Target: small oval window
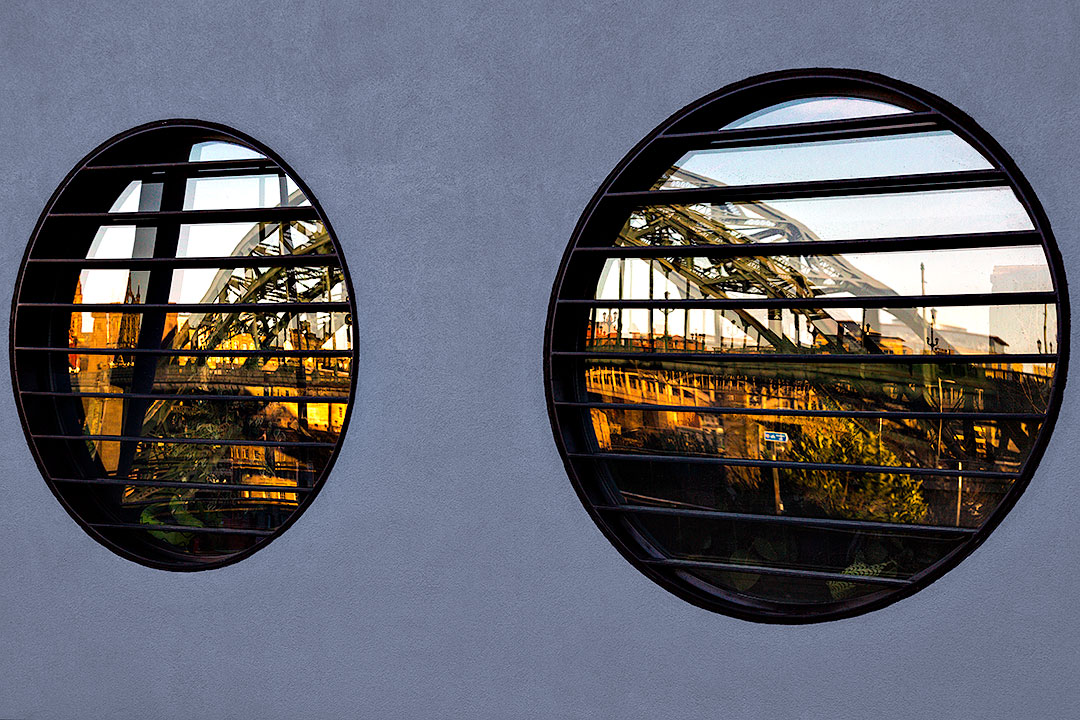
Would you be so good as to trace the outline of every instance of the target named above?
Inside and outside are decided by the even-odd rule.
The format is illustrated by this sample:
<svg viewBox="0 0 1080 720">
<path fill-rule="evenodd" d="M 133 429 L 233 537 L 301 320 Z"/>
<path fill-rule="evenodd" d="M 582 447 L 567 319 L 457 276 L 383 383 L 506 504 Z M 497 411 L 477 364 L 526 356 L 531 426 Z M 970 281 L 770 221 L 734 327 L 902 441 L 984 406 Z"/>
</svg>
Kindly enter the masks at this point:
<svg viewBox="0 0 1080 720">
<path fill-rule="evenodd" d="M 720 91 L 675 114 L 626 157 L 589 204 L 568 247 L 553 293 L 545 348 L 549 406 L 557 442 L 579 495 L 606 536 L 648 577 L 694 604 L 738 617 L 769 622 L 810 622 L 858 614 L 907 596 L 943 574 L 979 545 L 1015 502 L 1035 471 L 1060 405 L 1068 334 L 1063 270 L 1046 218 L 1026 181 L 1002 149 L 967 117 L 937 97 L 877 75 L 823 70 L 765 75 Z"/>
<path fill-rule="evenodd" d="M 354 308 L 342 252 L 318 203 L 290 170 L 264 146 L 232 129 L 194 121 L 167 121 L 133 129 L 98 147 L 64 180 L 40 219 L 23 262 L 14 301 L 12 335 L 15 391 L 26 434 L 44 477 L 65 507 L 92 537 L 123 556 L 147 565 L 174 570 L 204 569 L 235 561 L 262 547 L 291 524 L 319 491 L 338 451 L 348 420 L 355 380 Z"/>
</svg>

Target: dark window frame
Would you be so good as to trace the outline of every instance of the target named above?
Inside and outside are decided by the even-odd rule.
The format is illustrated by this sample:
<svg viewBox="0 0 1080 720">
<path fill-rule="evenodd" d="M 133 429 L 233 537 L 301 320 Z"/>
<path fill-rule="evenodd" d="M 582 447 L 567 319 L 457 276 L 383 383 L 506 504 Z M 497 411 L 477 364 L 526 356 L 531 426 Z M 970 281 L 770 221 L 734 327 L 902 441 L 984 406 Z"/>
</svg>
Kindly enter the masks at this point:
<svg viewBox="0 0 1080 720">
<path fill-rule="evenodd" d="M 787 625 L 842 619 L 877 610 L 918 592 L 955 567 L 984 542 L 1024 493 L 1045 451 L 1061 407 L 1069 360 L 1070 309 L 1064 266 L 1046 214 L 1027 180 L 1003 148 L 965 113 L 932 93 L 876 73 L 837 69 L 799 69 L 764 74 L 727 86 L 677 111 L 637 144 L 613 169 L 590 200 L 573 231 L 551 293 L 543 349 L 545 393 L 554 438 L 575 491 L 594 522 L 627 561 L 660 586 L 697 607 L 751 621 Z M 769 255 L 758 245 L 612 248 L 628 209 L 638 205 L 778 198 L 981 187 L 1006 183 L 1013 188 L 1035 227 L 1033 231 L 777 244 L 771 252 L 781 254 L 927 249 L 949 243 L 948 248 L 1002 246 L 1024 241 L 1041 244 L 1048 258 L 1057 310 L 1057 352 L 1008 357 L 1017 362 L 1052 359 L 1055 372 L 1043 425 L 1028 457 L 1009 492 L 979 529 L 952 529 L 968 537 L 967 542 L 909 581 L 836 574 L 835 581 L 882 584 L 883 591 L 851 600 L 840 600 L 818 609 L 797 609 L 773 602 L 741 600 L 676 573 L 679 567 L 695 565 L 736 571 L 747 566 L 687 561 L 647 554 L 649 546 L 633 522 L 622 522 L 639 512 L 732 517 L 732 513 L 635 507 L 618 500 L 618 492 L 605 467 L 606 460 L 664 462 L 665 456 L 630 456 L 600 451 L 589 420 L 590 409 L 606 405 L 589 401 L 584 382 L 584 359 L 614 355 L 584 349 L 588 308 L 599 307 L 731 305 L 769 307 L 829 304 L 818 300 L 646 301 L 592 300 L 598 264 L 603 258 L 690 256 L 707 248 L 710 255 Z M 700 149 L 703 139 L 714 143 L 708 147 L 743 147 L 755 144 L 864 137 L 928 129 L 950 129 L 994 162 L 994 170 L 678 190 L 644 190 L 686 150 Z M 879 100 L 907 107 L 911 114 L 730 130 L 713 129 L 765 107 L 793 99 L 840 95 Z M 634 352 L 634 360 L 778 361 L 896 363 L 1000 361 L 1001 356 L 735 355 Z M 682 456 L 672 458 L 679 461 L 782 466 L 788 462 Z M 773 522 L 875 525 L 863 521 L 815 520 L 774 516 Z M 981 304 L 992 295 L 966 295 L 960 304 Z M 908 526 L 907 532 L 942 531 L 938 526 Z M 872 412 L 873 417 L 908 416 L 912 413 Z M 835 305 L 866 305 L 866 301 L 844 300 Z M 767 410 L 760 414 L 783 415 L 785 410 Z M 598 261 L 574 263 L 591 255 Z M 757 410 L 737 409 L 748 415 Z"/>
</svg>

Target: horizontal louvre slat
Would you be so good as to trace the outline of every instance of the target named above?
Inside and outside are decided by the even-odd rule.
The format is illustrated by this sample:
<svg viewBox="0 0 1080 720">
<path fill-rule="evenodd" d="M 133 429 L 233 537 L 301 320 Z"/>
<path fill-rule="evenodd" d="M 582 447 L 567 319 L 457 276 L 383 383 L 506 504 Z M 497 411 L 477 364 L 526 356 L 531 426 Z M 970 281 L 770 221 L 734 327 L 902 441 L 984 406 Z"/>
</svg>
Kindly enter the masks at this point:
<svg viewBox="0 0 1080 720">
<path fill-rule="evenodd" d="M 314 448 L 325 447 L 330 448 L 335 447 L 336 443 L 308 441 L 274 441 L 252 440 L 205 438 L 182 438 L 139 436 L 111 435 L 94 435 L 34 434 L 33 439 L 115 442 L 135 442 L 173 444 L 240 446 L 267 447 L 307 447 Z"/>
<path fill-rule="evenodd" d="M 876 418 L 901 420 L 905 419 L 944 420 L 1031 420 L 1040 421 L 1046 418 L 1045 414 L 1039 413 L 966 412 L 886 411 L 859 411 L 784 409 L 674 405 L 638 403 L 620 403 L 555 401 L 555 406 L 623 410 L 689 412 L 713 414 L 784 416 L 799 417 Z"/>
<path fill-rule="evenodd" d="M 316 302 L 270 303 L 148 303 L 129 304 L 117 303 L 68 303 L 26 302 L 18 304 L 17 309 L 47 309 L 71 312 L 95 312 L 140 313 L 160 311 L 186 313 L 224 313 L 257 312 L 273 313 L 298 311 L 313 312 L 350 312 L 351 304 L 345 301 Z"/>
<path fill-rule="evenodd" d="M 866 364 L 885 363 L 908 364 L 989 364 L 1008 365 L 1028 363 L 1055 363 L 1058 354 L 974 354 L 968 355 L 946 354 L 921 355 L 865 354 L 808 354 L 695 353 L 677 352 L 661 353 L 655 352 L 553 351 L 551 355 L 555 357 L 594 359 L 664 360 L 674 362 L 693 362 L 698 361 L 719 362 L 760 362 L 775 363 L 782 362 L 816 364 L 821 363 L 859 363 Z"/>
<path fill-rule="evenodd" d="M 179 525 L 146 524 L 130 523 L 89 523 L 90 527 L 97 529 L 115 529 L 145 531 L 186 532 L 201 534 L 220 534 L 247 535 L 265 537 L 273 535 L 277 530 L 261 530 L 236 528 L 206 527 Z"/>
<path fill-rule="evenodd" d="M 97 478 L 53 478 L 53 482 L 68 484 L 81 484 L 108 487 L 124 487 L 128 486 L 139 487 L 154 487 L 240 491 L 278 492 L 299 493 L 311 493 L 314 488 L 306 487 L 229 483 L 182 482 L 172 481 L 137 480 Z"/>
<path fill-rule="evenodd" d="M 93 392 L 71 392 L 28 390 L 20 390 L 21 395 L 41 397 L 80 398 L 101 398 L 164 400 L 201 401 L 237 401 L 303 403 L 320 403 L 343 404 L 349 402 L 348 396 L 297 396 L 275 395 L 239 395 L 189 394 L 123 393 Z"/>
<path fill-rule="evenodd" d="M 870 584 L 892 586 L 906 586 L 910 584 L 910 580 L 874 576 L 849 574 L 754 565 L 664 558 L 639 558 L 640 562 L 647 565 L 683 568 L 696 568 L 801 578 L 815 580 L 847 582 L 858 584 Z"/>
<path fill-rule="evenodd" d="M 15 352 L 38 352 L 61 353 L 73 355 L 131 355 L 135 354 L 186 357 L 310 357 L 314 358 L 327 357 L 350 358 L 353 354 L 353 350 L 282 350 L 278 349 L 238 350 L 221 349 L 211 350 L 130 348 L 85 348 L 17 346 Z"/>
<path fill-rule="evenodd" d="M 574 253 L 601 255 L 607 257 L 674 257 L 703 256 L 710 257 L 797 256 L 876 252 L 894 252 L 1004 247 L 1042 244 L 1042 236 L 1034 231 L 1008 231 L 995 233 L 954 234 L 931 236 L 915 236 L 829 241 L 756 243 L 748 241 L 742 243 L 714 244 L 615 246 L 575 246 Z"/>
<path fill-rule="evenodd" d="M 737 147 L 860 138 L 940 129 L 943 125 L 943 118 L 935 112 L 912 112 L 901 114 L 825 121 L 776 126 L 682 133 L 667 133 L 659 136 L 654 142 L 665 144 L 680 141 L 685 144 L 704 149 Z"/>
<path fill-rule="evenodd" d="M 979 477 L 1009 479 L 1015 479 L 1020 474 L 1000 471 L 942 469 L 912 466 L 886 466 L 831 463 L 795 462 L 738 458 L 697 456 L 691 455 L 599 452 L 595 453 L 569 452 L 568 457 L 594 461 L 607 460 L 618 461 L 724 465 L 731 466 L 805 470 L 847 471 L 907 475 L 962 477 Z"/>
<path fill-rule="evenodd" d="M 95 258 L 91 259 L 67 258 L 50 258 L 38 257 L 28 259 L 28 263 L 44 265 L 73 266 L 90 269 L 112 269 L 203 268 L 329 266 L 341 266 L 340 259 L 336 254 L 307 253 L 290 255 L 198 257 L 169 258 Z"/>
<path fill-rule="evenodd" d="M 319 214 L 316 209 L 310 206 L 289 206 L 281 207 L 204 210 L 186 210 L 118 213 L 110 212 L 96 212 L 50 213 L 47 220 L 87 224 L 118 225 L 204 224 L 238 222 L 250 222 L 254 223 L 295 220 L 320 220 Z"/>
<path fill-rule="evenodd" d="M 205 177 L 226 176 L 245 176 L 265 174 L 284 174 L 284 170 L 273 161 L 264 158 L 228 160 L 151 163 L 92 165 L 85 166 L 80 170 L 95 178 L 111 174 L 120 175 L 133 180 L 140 179 L 157 178 L 163 176 Z"/>
<path fill-rule="evenodd" d="M 999 293 L 906 296 L 900 295 L 887 295 L 840 297 L 730 298 L 672 299 L 558 299 L 559 305 L 595 307 L 706 309 L 739 308 L 747 309 L 768 308 L 820 308 L 831 307 L 874 308 L 953 307 L 991 305 L 1056 304 L 1056 295 L 1052 292 L 1003 292 Z"/>
<path fill-rule="evenodd" d="M 941 526 L 823 518 L 814 518 L 778 515 L 760 515 L 709 510 L 671 507 L 632 505 L 602 505 L 595 508 L 600 511 L 614 513 L 637 514 L 651 514 L 724 520 L 731 520 L 846 530 L 855 532 L 866 531 L 883 531 L 914 535 L 931 534 L 968 536 L 976 533 L 978 529 L 970 528 Z"/>
<path fill-rule="evenodd" d="M 603 196 L 603 202 L 633 205 L 719 203 L 794 198 L 826 197 L 956 189 L 965 189 L 1008 185 L 1008 177 L 1001 170 L 976 170 L 945 173 L 932 173 L 871 178 L 860 178 L 792 183 L 778 183 L 665 190 L 630 191 L 609 193 Z"/>
</svg>

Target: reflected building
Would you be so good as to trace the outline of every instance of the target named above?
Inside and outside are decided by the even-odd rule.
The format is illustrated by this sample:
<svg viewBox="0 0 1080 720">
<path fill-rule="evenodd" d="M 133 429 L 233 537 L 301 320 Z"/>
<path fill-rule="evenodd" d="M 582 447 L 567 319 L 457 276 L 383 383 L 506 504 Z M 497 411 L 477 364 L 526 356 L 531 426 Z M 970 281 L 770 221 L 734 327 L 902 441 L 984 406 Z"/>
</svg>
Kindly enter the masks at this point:
<svg viewBox="0 0 1080 720">
<path fill-rule="evenodd" d="M 69 327 L 69 372 L 72 388 L 93 395 L 81 397 L 84 432 L 88 435 L 120 438 L 138 427 L 142 442 L 88 438 L 88 447 L 108 476 L 144 482 L 184 482 L 227 485 L 266 486 L 268 490 L 246 489 L 218 493 L 206 488 L 182 490 L 140 484 L 123 488 L 120 506 L 139 514 L 139 522 L 170 524 L 186 518 L 173 501 L 182 492 L 191 506 L 201 508 L 199 521 L 233 527 L 241 516 L 257 517 L 259 526 L 276 527 L 300 502 L 301 496 L 287 488 L 311 488 L 328 458 L 329 449 L 292 446 L 307 443 L 333 444 L 344 426 L 347 403 L 311 401 L 320 396 L 344 397 L 350 390 L 349 359 L 339 357 L 251 355 L 261 350 L 308 351 L 347 349 L 351 342 L 345 315 L 322 312 L 229 313 L 226 301 L 221 303 L 221 313 L 163 312 L 161 347 L 177 350 L 220 351 L 220 355 L 172 355 L 153 362 L 151 392 L 169 398 L 155 401 L 125 398 L 134 390 L 137 356 L 123 350 L 147 346 L 140 342 L 140 328 L 150 313 L 96 311 L 72 312 Z M 271 270 L 261 276 L 248 274 L 243 283 L 263 290 L 230 300 L 250 303 L 265 299 L 280 300 L 282 282 L 296 282 L 296 276 Z M 154 443 L 153 438 L 220 437 L 221 445 Z M 196 549 L 202 537 L 163 532 L 159 540 Z M 128 286 L 124 299 L 127 306 L 142 304 L 141 290 Z M 239 399 L 231 402 L 201 400 L 199 396 L 231 396 Z M 74 304 L 84 301 L 81 279 L 75 290 Z M 236 440 L 283 444 L 264 446 L 236 444 Z M 116 349 L 115 354 L 77 351 L 81 349 Z M 321 270 L 312 275 L 325 285 L 327 273 Z M 142 417 L 141 426 L 131 425 L 133 413 Z M 327 293 L 325 286 L 309 294 Z M 295 291 L 288 299 L 300 299 Z"/>
<path fill-rule="evenodd" d="M 1052 304 L 1039 305 L 1017 305 L 995 306 L 990 309 L 990 323 L 991 333 L 1020 339 L 1024 346 L 1036 348 L 1036 352 L 1052 353 L 1056 351 L 1055 343 L 1057 322 L 1056 307 Z M 995 266 L 991 278 L 993 293 L 1023 292 L 1039 278 L 1047 274 L 1044 267 L 1024 265 Z"/>
</svg>

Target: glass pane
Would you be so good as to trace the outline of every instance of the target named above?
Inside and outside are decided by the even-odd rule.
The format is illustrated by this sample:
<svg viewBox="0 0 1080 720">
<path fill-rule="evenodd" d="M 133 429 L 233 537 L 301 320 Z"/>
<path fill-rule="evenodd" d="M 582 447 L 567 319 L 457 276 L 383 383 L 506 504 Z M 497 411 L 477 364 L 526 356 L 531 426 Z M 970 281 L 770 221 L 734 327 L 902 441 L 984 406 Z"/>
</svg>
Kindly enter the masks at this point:
<svg viewBox="0 0 1080 720">
<path fill-rule="evenodd" d="M 123 435 L 123 419 L 132 412 L 142 412 L 144 417 L 141 433 L 144 437 L 305 442 L 327 442 L 326 433 L 339 433 L 342 429 L 347 403 L 288 402 L 288 397 L 276 402 L 257 400 L 238 400 L 234 401 L 202 400 L 193 395 L 191 400 L 155 400 L 87 397 L 81 398 L 84 417 L 84 432 L 89 435 Z"/>
<path fill-rule="evenodd" d="M 748 408 L 918 412 L 979 411 L 983 412 L 1046 413 L 1055 364 L 1007 363 L 994 364 L 928 363 L 908 365 L 900 363 L 826 363 L 770 361 L 758 362 L 725 362 L 719 358 L 707 364 L 625 359 L 585 361 L 585 377 L 589 401 Z"/>
<path fill-rule="evenodd" d="M 332 254 L 334 250 L 328 233 L 322 222 L 305 222 L 275 223 L 229 223 L 182 225 L 176 257 L 234 257 L 315 254 Z"/>
<path fill-rule="evenodd" d="M 248 395 L 323 395 L 346 396 L 350 393 L 349 358 L 333 357 L 239 357 L 226 355 L 210 357 L 173 356 L 161 357 L 134 355 L 93 355 L 73 353 L 69 356 L 69 374 L 72 390 L 79 392 L 137 392 Z M 136 362 L 147 356 L 157 362 L 152 385 L 144 389 L 134 387 Z"/>
<path fill-rule="evenodd" d="M 1018 472 L 1030 453 L 1043 423 L 1038 421 L 1004 420 L 954 420 L 812 417 L 701 413 L 689 411 L 593 408 L 592 417 L 593 430 L 601 451 L 735 458 L 790 462 L 1013 472 Z M 942 402 L 963 406 L 963 398 L 954 398 L 956 391 L 942 387 Z"/>
<path fill-rule="evenodd" d="M 109 212 L 134 212 L 139 210 L 141 201 L 142 181 L 132 181 L 128 185 L 109 209 Z M 104 226 L 101 230 L 108 230 Z"/>
<path fill-rule="evenodd" d="M 334 266 L 298 266 L 294 267 L 192 268 L 156 271 L 153 276 L 149 270 L 93 269 L 82 270 L 73 300 L 74 304 L 141 304 L 148 298 L 151 278 L 171 278 L 168 302 L 183 304 L 212 303 L 279 303 L 348 301 L 342 268 Z"/>
<path fill-rule="evenodd" d="M 658 245 L 727 244 L 828 241 L 1033 230 L 1026 211 L 1009 187 L 985 188 L 767 201 L 769 202 L 680 205 L 654 205 L 632 212 L 614 244 L 647 246 Z"/>
<path fill-rule="evenodd" d="M 256 208 L 265 208 L 281 206 L 296 206 L 308 204 L 307 199 L 295 184 L 280 176 L 268 174 L 264 175 L 230 176 L 224 177 L 192 178 L 187 180 L 184 210 L 202 210 Z"/>
<path fill-rule="evenodd" d="M 862 98 L 834 96 L 806 98 L 789 101 L 771 106 L 745 116 L 722 127 L 722 129 L 738 129 L 857 118 L 909 113 L 911 111 L 889 103 Z"/>
<path fill-rule="evenodd" d="M 119 496 L 114 521 L 148 526 L 161 525 L 270 531 L 280 526 L 292 513 L 306 495 L 288 489 L 311 487 L 329 458 L 330 449 L 312 449 L 192 445 L 106 442 L 91 449 L 107 468 L 115 468 L 117 462 L 130 465 L 129 471 L 109 471 L 109 476 L 147 481 L 213 483 L 221 485 L 221 489 L 209 489 L 134 485 L 121 488 L 101 488 L 98 494 Z M 148 530 L 148 535 L 174 549 L 197 554 L 210 554 L 236 548 L 236 536 L 173 530 Z M 230 490 L 228 484 L 264 485 L 266 490 Z M 134 449 L 134 459 L 124 455 L 123 445 Z M 252 536 L 240 536 L 244 543 L 251 544 Z"/>
<path fill-rule="evenodd" d="M 161 328 L 161 347 L 165 349 L 236 350 L 275 349 L 290 350 L 342 350 L 351 346 L 348 313 L 304 312 L 256 313 L 216 313 L 167 313 Z M 71 329 L 69 333 L 69 348 L 113 348 L 120 349 L 137 347 L 139 332 L 146 314 L 136 313 L 83 312 L 71 314 Z"/>
<path fill-rule="evenodd" d="M 178 269 L 173 271 L 169 303 L 283 303 L 345 301 L 347 296 L 341 267 L 323 266 L 299 267 L 241 268 L 214 268 Z"/>
<path fill-rule="evenodd" d="M 122 269 L 88 269 L 81 272 L 73 300 L 74 304 L 94 304 L 113 303 L 118 304 L 143 303 L 149 276 L 148 271 L 134 271 Z"/>
<path fill-rule="evenodd" d="M 880 177 L 988 169 L 993 167 L 979 152 L 952 132 L 940 131 L 865 138 L 697 150 L 687 152 L 651 186 L 654 190 L 833 180 L 862 177 Z"/>
<path fill-rule="evenodd" d="M 820 471 L 797 468 L 759 468 L 672 461 L 656 462 L 641 459 L 606 461 L 611 476 L 625 504 L 764 515 L 931 525 L 949 527 L 977 528 L 988 518 L 1012 487 L 1012 479 L 933 476 L 851 471 Z"/>
<path fill-rule="evenodd" d="M 656 548 L 677 559 L 694 560 L 837 573 L 842 573 L 857 562 L 868 567 L 863 575 L 887 578 L 906 578 L 923 570 L 960 545 L 966 538 L 942 534 L 917 536 L 888 530 L 851 530 L 738 519 L 691 517 L 643 513 L 635 516 L 635 524 L 646 532 Z"/>
<path fill-rule="evenodd" d="M 682 576 L 697 579 L 708 585 L 722 588 L 738 596 L 742 595 L 753 601 L 767 601 L 803 605 L 825 604 L 840 601 L 848 601 L 896 590 L 880 586 L 840 580 L 820 580 L 786 577 L 756 573 L 699 569 L 680 573 Z M 848 574 L 862 575 L 872 573 L 873 567 L 863 563 L 852 563 Z"/>
<path fill-rule="evenodd" d="M 592 308 L 585 349 L 633 352 L 676 352 L 820 354 L 1026 354 L 1053 353 L 1057 347 L 1056 306 L 1051 304 L 1022 304 L 1012 305 L 875 309 L 857 308 L 760 309 L 624 308 Z"/>
<path fill-rule="evenodd" d="M 176 257 L 235 257 L 316 254 L 332 254 L 334 250 L 325 226 L 319 221 L 294 221 L 284 224 L 284 234 L 280 223 L 230 223 L 186 224 L 181 226 Z M 111 225 L 99 227 L 86 257 L 90 259 L 153 258 L 156 228 L 129 225 Z"/>
<path fill-rule="evenodd" d="M 99 227 L 96 233 L 86 257 L 92 259 L 142 258 L 153 257 L 156 228 L 146 228 L 133 225 L 110 225 Z"/>
<path fill-rule="evenodd" d="M 291 403 L 287 402 L 255 403 L 248 401 L 217 401 L 192 399 L 188 400 L 160 400 L 149 403 L 145 413 L 141 434 L 145 437 L 272 441 L 286 442 L 328 442 L 327 432 L 339 433 L 342 428 L 347 405 L 343 403 Z M 129 400 L 128 405 L 130 410 L 136 403 Z"/>
<path fill-rule="evenodd" d="M 163 347 L 172 349 L 233 350 L 277 349 L 288 350 L 343 350 L 351 347 L 349 316 L 345 313 L 318 313 L 293 312 L 289 313 L 171 313 L 167 315 L 163 331 Z"/>
<path fill-rule="evenodd" d="M 264 155 L 250 148 L 233 143 L 221 141 L 196 142 L 192 147 L 189 156 L 189 161 L 196 162 L 247 159 L 265 159 Z"/>
<path fill-rule="evenodd" d="M 87 441 L 87 447 L 101 462 L 106 478 L 144 481 L 252 484 L 264 484 L 276 487 L 311 487 L 333 449 L 324 447 L 280 447 L 167 443 L 147 441 Z"/>
<path fill-rule="evenodd" d="M 113 213 L 144 212 L 160 211 L 164 186 L 163 182 L 131 181 L 120 194 L 107 211 Z"/>
<path fill-rule="evenodd" d="M 595 299 L 682 299 L 740 297 L 767 297 L 850 296 L 855 297 L 978 294 L 998 292 L 1052 292 L 1054 288 L 1045 254 L 1041 246 L 1021 246 L 896 252 L 865 252 L 834 255 L 721 257 L 622 258 L 606 260 L 594 293 Z"/>
</svg>

